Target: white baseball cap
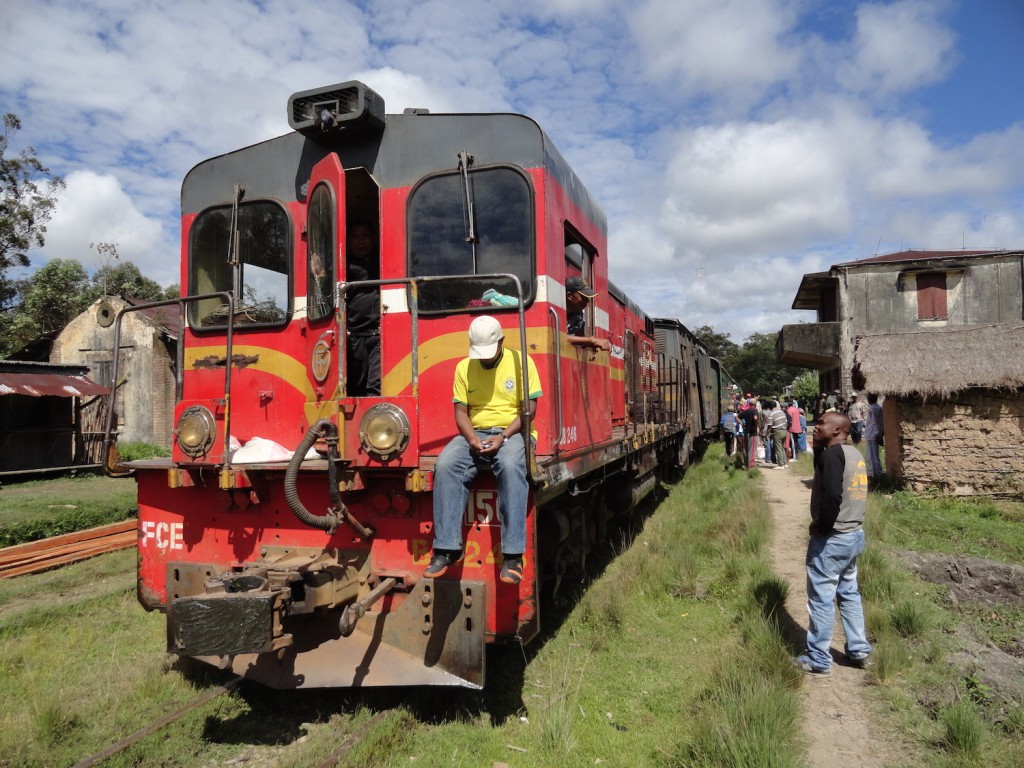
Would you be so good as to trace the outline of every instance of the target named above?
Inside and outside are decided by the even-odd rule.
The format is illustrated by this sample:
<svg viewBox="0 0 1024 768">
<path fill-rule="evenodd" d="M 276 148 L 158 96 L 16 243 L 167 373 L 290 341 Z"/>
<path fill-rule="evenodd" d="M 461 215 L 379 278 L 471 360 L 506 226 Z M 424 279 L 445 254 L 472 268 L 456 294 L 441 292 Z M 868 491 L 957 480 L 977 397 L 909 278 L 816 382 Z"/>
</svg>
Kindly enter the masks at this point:
<svg viewBox="0 0 1024 768">
<path fill-rule="evenodd" d="M 469 329 L 470 348 L 468 356 L 472 359 L 481 359 L 488 360 L 495 356 L 499 343 L 503 337 L 503 331 L 497 319 L 489 315 L 484 315 L 473 320 Z"/>
</svg>

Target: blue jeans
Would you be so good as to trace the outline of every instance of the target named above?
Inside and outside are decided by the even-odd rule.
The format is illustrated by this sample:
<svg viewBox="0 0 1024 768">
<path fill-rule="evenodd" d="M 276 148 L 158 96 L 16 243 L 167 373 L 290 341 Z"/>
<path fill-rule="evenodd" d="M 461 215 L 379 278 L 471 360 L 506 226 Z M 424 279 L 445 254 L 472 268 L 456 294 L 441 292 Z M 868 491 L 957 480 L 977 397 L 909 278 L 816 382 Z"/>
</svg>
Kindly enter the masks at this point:
<svg viewBox="0 0 1024 768">
<path fill-rule="evenodd" d="M 867 438 L 868 476 L 874 478 L 880 478 L 883 473 L 880 461 L 878 439 L 878 437 Z"/>
<path fill-rule="evenodd" d="M 830 648 L 835 618 L 835 601 L 837 598 L 846 638 L 845 653 L 852 658 L 864 657 L 873 650 L 867 639 L 862 603 L 857 582 L 857 558 L 866 546 L 863 528 L 849 533 L 838 533 L 827 536 L 812 535 L 808 544 L 806 560 L 809 624 L 807 636 L 807 655 L 815 668 L 828 669 L 831 664 Z"/>
<path fill-rule="evenodd" d="M 497 481 L 502 548 L 504 554 L 523 554 L 526 543 L 526 521 L 529 491 L 525 459 L 525 450 L 522 433 L 511 435 L 494 456 L 486 457 L 471 454 L 468 442 L 460 435 L 453 438 L 439 456 L 434 471 L 433 511 L 434 521 L 434 550 L 462 551 L 463 541 L 462 533 L 470 491 L 469 486 L 476 477 L 480 469 L 491 469 Z M 488 431 L 476 431 L 482 440 L 500 433 L 498 429 L 495 433 Z"/>
</svg>

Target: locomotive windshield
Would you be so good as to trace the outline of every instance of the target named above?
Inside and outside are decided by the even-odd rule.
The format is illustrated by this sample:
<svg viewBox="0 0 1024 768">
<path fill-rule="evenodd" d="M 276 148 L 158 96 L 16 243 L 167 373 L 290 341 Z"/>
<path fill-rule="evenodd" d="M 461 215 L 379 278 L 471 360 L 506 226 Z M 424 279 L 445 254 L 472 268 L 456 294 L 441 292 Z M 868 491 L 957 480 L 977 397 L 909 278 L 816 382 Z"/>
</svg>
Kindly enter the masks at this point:
<svg viewBox="0 0 1024 768">
<path fill-rule="evenodd" d="M 289 309 L 290 228 L 287 214 L 278 204 L 267 202 L 239 204 L 237 216 L 237 254 L 230 248 L 231 236 L 232 206 L 206 210 L 199 215 L 192 226 L 189 265 L 189 293 L 193 295 L 222 291 L 235 290 L 235 324 L 254 325 L 276 325 L 285 322 Z M 228 308 L 220 299 L 211 299 L 189 304 L 189 323 L 196 328 L 226 327 Z"/>
<path fill-rule="evenodd" d="M 419 304 L 421 312 L 479 311 L 482 307 L 516 306 L 516 290 L 511 280 L 484 276 L 505 273 L 515 274 L 522 283 L 524 303 L 531 300 L 534 286 L 533 208 L 530 182 L 522 172 L 509 166 L 471 169 L 465 176 L 458 172 L 428 177 L 411 194 L 408 210 L 408 236 L 409 276 L 481 275 L 480 278 L 454 282 L 425 283 L 420 289 Z"/>
</svg>

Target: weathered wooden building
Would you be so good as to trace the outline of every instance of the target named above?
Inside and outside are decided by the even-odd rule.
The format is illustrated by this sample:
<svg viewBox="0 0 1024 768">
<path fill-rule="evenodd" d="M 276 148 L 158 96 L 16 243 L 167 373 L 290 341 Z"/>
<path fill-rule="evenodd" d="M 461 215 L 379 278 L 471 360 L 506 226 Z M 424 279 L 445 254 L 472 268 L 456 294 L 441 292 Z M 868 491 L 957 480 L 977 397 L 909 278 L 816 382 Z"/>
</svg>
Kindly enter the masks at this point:
<svg viewBox="0 0 1024 768">
<path fill-rule="evenodd" d="M 97 464 L 100 460 L 94 446 L 84 437 L 88 427 L 83 421 L 83 409 L 106 394 L 108 390 L 87 377 L 88 367 L 75 365 L 55 365 L 36 362 L 0 360 L 0 474 L 45 471 Z"/>
<path fill-rule="evenodd" d="M 777 352 L 780 362 L 819 370 L 823 390 L 875 392 L 885 398 L 886 471 L 915 489 L 934 488 L 955 494 L 1023 492 L 1024 385 L 1024 251 L 906 251 L 832 266 L 828 272 L 804 275 L 792 308 L 816 311 L 818 322 L 785 326 L 779 336 Z"/>
<path fill-rule="evenodd" d="M 173 306 L 126 313 L 122 323 L 116 405 L 119 442 L 143 442 L 170 448 L 177 375 L 177 349 L 180 332 L 180 317 Z M 112 387 L 114 329 L 113 322 L 118 311 L 130 303 L 109 295 L 98 300 L 68 324 L 52 343 L 50 361 L 56 363 L 73 363 L 89 366 L 93 380 Z M 105 416 L 98 411 L 86 417 L 95 422 L 102 422 Z"/>
</svg>

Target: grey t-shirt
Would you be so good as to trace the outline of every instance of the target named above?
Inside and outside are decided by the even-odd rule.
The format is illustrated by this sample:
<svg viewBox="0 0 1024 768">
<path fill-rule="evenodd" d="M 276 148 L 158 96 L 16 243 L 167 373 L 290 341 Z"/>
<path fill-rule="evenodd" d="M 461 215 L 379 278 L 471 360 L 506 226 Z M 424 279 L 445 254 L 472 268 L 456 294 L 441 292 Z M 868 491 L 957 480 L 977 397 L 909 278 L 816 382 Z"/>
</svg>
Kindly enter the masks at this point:
<svg viewBox="0 0 1024 768">
<path fill-rule="evenodd" d="M 864 459 L 857 449 L 843 443 L 815 451 L 815 472 L 812 485 L 811 504 L 811 516 L 819 535 L 828 535 L 833 532 L 844 533 L 855 531 L 862 526 L 865 515 L 868 481 Z"/>
</svg>

